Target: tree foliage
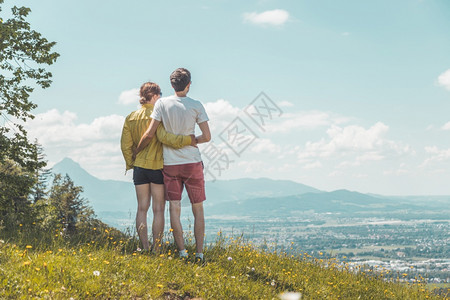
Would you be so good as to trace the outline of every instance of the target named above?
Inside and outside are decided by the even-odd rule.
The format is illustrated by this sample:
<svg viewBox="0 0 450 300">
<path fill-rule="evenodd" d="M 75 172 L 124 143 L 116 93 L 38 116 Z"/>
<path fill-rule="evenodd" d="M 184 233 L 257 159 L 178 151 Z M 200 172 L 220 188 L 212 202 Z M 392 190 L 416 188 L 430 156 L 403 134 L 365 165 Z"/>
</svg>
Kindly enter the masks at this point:
<svg viewBox="0 0 450 300">
<path fill-rule="evenodd" d="M 56 174 L 53 181 L 49 196 L 48 203 L 54 210 L 54 220 L 62 226 L 67 234 L 71 234 L 75 233 L 77 224 L 90 218 L 93 214 L 92 209 L 86 204 L 86 200 L 82 196 L 83 188 L 80 186 L 76 186 L 67 174 L 63 176 L 60 174 Z"/>
<path fill-rule="evenodd" d="M 39 181 L 46 163 L 43 159 L 42 150 L 36 142 L 30 142 L 23 124 L 28 120 L 34 118 L 32 111 L 37 106 L 30 99 L 31 94 L 36 86 L 46 88 L 50 86 L 52 74 L 43 68 L 54 63 L 58 57 L 58 53 L 51 51 L 56 42 L 50 42 L 39 33 L 32 29 L 26 18 L 31 13 L 29 8 L 15 6 L 11 8 L 11 16 L 7 19 L 2 17 L 4 5 L 4 0 L 0 0 L 0 226 L 7 231 L 20 225 L 26 226 L 33 222 L 36 216 L 30 200 L 30 196 L 36 199 L 44 197 L 44 186 L 35 184 Z"/>
<path fill-rule="evenodd" d="M 26 19 L 31 10 L 26 7 L 11 7 L 11 16 L 7 19 L 2 17 L 5 0 L 0 0 L 0 237 L 24 242 L 39 238 L 39 241 L 48 242 L 58 237 L 68 241 L 92 241 L 97 233 L 90 228 L 97 228 L 112 232 L 106 224 L 96 219 L 93 211 L 82 196 L 83 188 L 75 185 L 69 176 L 55 175 L 53 182 L 49 184 L 50 169 L 45 169 L 47 164 L 43 150 L 37 142 L 29 141 L 24 125 L 27 121 L 34 118 L 32 111 L 38 106 L 29 99 L 35 87 L 48 88 L 51 83 L 52 74 L 44 68 L 54 63 L 60 55 L 52 50 L 56 43 L 49 41 L 33 29 Z"/>
<path fill-rule="evenodd" d="M 12 161 L 8 160 L 0 163 L 0 227 L 8 231 L 12 230 L 20 225 L 27 224 L 32 214 L 32 212 L 28 198 L 30 192 L 34 183 L 34 179 L 29 172 L 23 172 L 20 167 Z"/>
<path fill-rule="evenodd" d="M 38 202 L 38 201 L 46 198 L 47 194 L 47 187 L 52 173 L 50 168 L 46 168 L 47 162 L 45 159 L 46 156 L 41 146 L 35 141 L 36 146 L 37 144 L 37 160 L 42 164 L 34 173 L 34 182 L 35 182 L 30 195 L 31 201 L 34 203 Z"/>
<path fill-rule="evenodd" d="M 39 168 L 36 164 L 37 148 L 36 144 L 29 141 L 22 122 L 35 118 L 31 112 L 37 106 L 29 98 L 36 85 L 42 88 L 49 88 L 52 75 L 41 66 L 53 64 L 60 54 L 51 51 L 56 42 L 50 42 L 39 33 L 33 30 L 26 19 L 31 10 L 25 7 L 14 6 L 11 10 L 13 16 L 5 21 L 0 15 L 0 119 L 4 124 L 0 129 L 0 162 L 13 161 L 30 172 Z M 1 13 L 4 0 L 0 0 L 0 13 Z"/>
</svg>

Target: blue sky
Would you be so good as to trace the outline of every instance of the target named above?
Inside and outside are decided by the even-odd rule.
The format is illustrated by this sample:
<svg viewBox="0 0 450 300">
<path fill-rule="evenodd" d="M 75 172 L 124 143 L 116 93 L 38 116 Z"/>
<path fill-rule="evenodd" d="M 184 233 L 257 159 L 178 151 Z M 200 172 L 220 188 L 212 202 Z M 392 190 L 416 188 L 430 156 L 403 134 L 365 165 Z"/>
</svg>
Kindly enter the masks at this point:
<svg viewBox="0 0 450 300">
<path fill-rule="evenodd" d="M 450 194 L 450 25 L 450 2 L 426 0 L 380 1 L 224 1 L 129 1 L 78 1 L 74 2 L 42 0 L 13 2 L 33 8 L 29 19 L 33 27 L 49 39 L 58 43 L 55 49 L 62 56 L 50 69 L 55 77 L 52 87 L 46 90 L 36 90 L 32 97 L 39 106 L 35 112 L 38 118 L 30 124 L 30 135 L 38 137 L 46 151 L 51 165 L 68 155 L 93 174 L 101 178 L 128 180 L 123 174 L 124 165 L 119 148 L 120 132 L 124 116 L 137 107 L 133 94 L 143 82 L 150 80 L 161 84 L 164 96 L 172 93 L 168 80 L 171 71 L 180 66 L 190 69 L 193 74 L 191 96 L 203 102 L 210 116 L 214 144 L 224 146 L 218 135 L 238 115 L 245 119 L 242 110 L 263 90 L 284 113 L 270 121 L 265 131 L 258 131 L 258 137 L 219 177 L 223 179 L 246 177 L 264 177 L 293 180 L 325 190 L 344 188 L 364 192 L 388 194 Z"/>
</svg>

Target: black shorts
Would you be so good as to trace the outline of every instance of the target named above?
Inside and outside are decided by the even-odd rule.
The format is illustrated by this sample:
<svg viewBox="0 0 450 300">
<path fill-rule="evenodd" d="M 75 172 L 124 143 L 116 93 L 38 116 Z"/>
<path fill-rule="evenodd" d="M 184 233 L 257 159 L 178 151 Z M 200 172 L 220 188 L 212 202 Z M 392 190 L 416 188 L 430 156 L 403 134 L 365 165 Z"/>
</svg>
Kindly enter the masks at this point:
<svg viewBox="0 0 450 300">
<path fill-rule="evenodd" d="M 148 184 L 150 183 L 159 184 L 164 184 L 162 170 L 155 170 L 142 168 L 138 167 L 134 167 L 133 173 L 133 177 L 134 185 Z"/>
</svg>

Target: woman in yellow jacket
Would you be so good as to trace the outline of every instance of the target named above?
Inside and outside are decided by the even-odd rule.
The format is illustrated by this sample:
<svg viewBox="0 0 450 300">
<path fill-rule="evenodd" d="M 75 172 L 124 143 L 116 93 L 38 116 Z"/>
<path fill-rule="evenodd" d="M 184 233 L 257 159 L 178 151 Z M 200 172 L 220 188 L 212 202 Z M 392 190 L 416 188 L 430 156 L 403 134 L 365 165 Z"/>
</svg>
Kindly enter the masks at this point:
<svg viewBox="0 0 450 300">
<path fill-rule="evenodd" d="M 195 137 L 191 136 L 175 135 L 167 132 L 161 124 L 157 131 L 157 139 L 153 139 L 148 146 L 134 157 L 133 152 L 136 148 L 142 136 L 148 127 L 151 120 L 150 116 L 153 110 L 154 105 L 161 95 L 160 87 L 156 84 L 151 82 L 145 82 L 140 89 L 140 100 L 141 108 L 128 115 L 124 123 L 121 140 L 121 148 L 126 164 L 126 170 L 133 169 L 133 179 L 137 196 L 138 206 L 136 217 L 136 226 L 140 241 L 144 250 L 149 250 L 149 246 L 147 224 L 147 213 L 152 199 L 153 221 L 152 226 L 153 242 L 152 247 L 153 251 L 157 251 L 162 239 L 164 228 L 164 215 L 165 203 L 163 177 L 162 173 L 163 163 L 163 154 L 162 143 L 174 148 L 180 148 L 190 145 L 195 145 Z"/>
</svg>

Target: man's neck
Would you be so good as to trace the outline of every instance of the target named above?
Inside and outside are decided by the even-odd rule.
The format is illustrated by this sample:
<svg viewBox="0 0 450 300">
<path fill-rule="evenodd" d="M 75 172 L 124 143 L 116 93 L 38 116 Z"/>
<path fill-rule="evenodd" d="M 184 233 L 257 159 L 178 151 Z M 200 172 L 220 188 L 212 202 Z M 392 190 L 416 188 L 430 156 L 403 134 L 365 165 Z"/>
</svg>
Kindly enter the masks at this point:
<svg viewBox="0 0 450 300">
<path fill-rule="evenodd" d="M 181 92 L 175 92 L 176 96 L 179 97 L 186 97 L 187 95 L 187 93 L 183 91 Z"/>
</svg>

